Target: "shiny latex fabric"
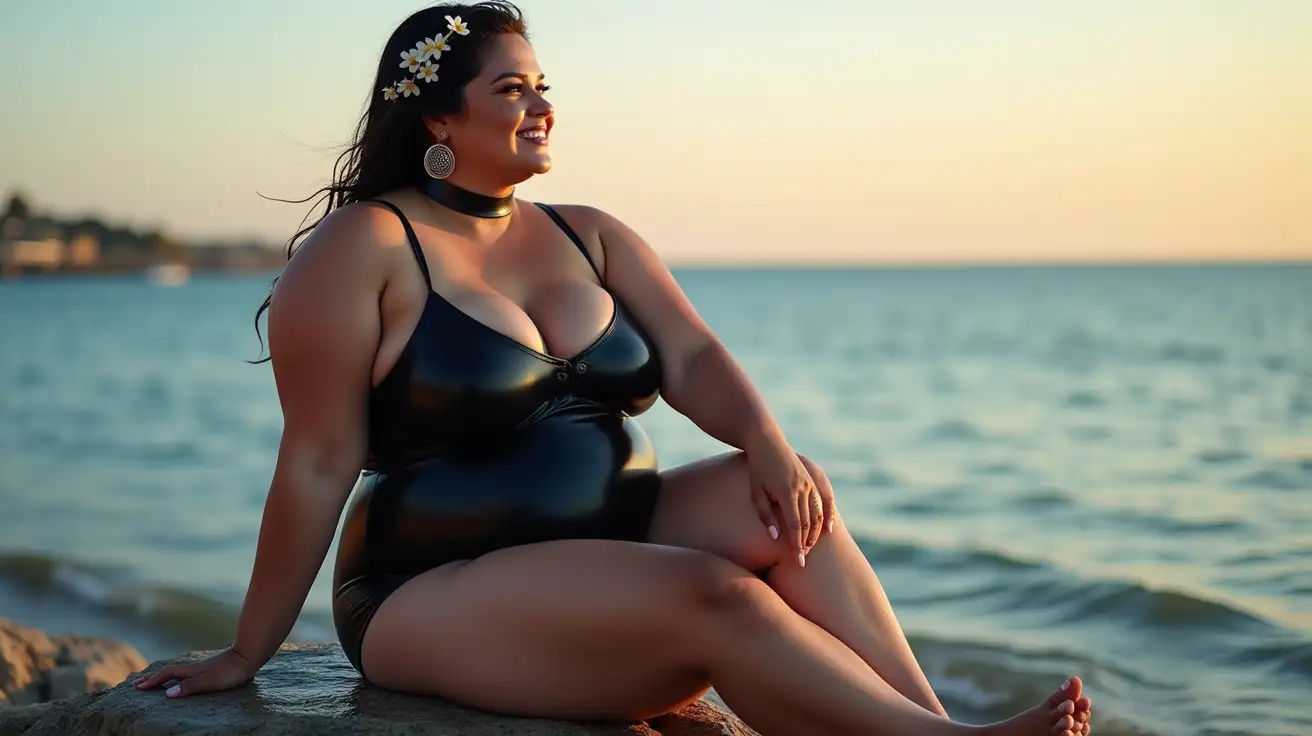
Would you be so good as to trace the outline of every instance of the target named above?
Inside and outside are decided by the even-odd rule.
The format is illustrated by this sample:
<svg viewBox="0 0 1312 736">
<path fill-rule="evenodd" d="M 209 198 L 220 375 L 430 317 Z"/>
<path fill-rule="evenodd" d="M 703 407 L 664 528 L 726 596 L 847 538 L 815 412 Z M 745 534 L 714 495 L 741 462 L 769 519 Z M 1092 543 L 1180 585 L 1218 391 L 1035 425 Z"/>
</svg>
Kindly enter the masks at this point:
<svg viewBox="0 0 1312 736">
<path fill-rule="evenodd" d="M 450 561 L 471 558 L 509 546 L 563 538 L 645 539 L 660 483 L 653 446 L 632 417 L 651 407 L 659 393 L 661 374 L 656 348 L 614 296 L 614 317 L 598 339 L 568 360 L 541 353 L 477 321 L 433 291 L 430 275 L 412 227 L 397 207 L 379 200 L 401 218 L 430 293 L 417 326 L 395 366 L 369 396 L 369 462 L 352 498 L 340 538 L 334 573 L 334 621 L 346 656 L 362 675 L 361 646 L 367 625 L 384 598 L 411 577 Z M 540 205 L 587 258 L 588 254 L 575 232 L 550 207 Z"/>
</svg>

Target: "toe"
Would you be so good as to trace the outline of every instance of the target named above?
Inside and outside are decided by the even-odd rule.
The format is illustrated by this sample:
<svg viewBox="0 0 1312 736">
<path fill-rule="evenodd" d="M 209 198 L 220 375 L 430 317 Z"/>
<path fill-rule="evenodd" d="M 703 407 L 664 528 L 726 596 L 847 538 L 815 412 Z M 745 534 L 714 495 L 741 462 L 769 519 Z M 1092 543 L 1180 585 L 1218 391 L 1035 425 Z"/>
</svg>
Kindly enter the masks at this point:
<svg viewBox="0 0 1312 736">
<path fill-rule="evenodd" d="M 1064 716 L 1054 724 L 1050 732 L 1057 736 L 1063 736 L 1071 730 L 1075 725 L 1072 717 L 1068 715 Z"/>
<path fill-rule="evenodd" d="M 1091 719 L 1091 704 L 1087 698 L 1081 698 L 1075 702 L 1075 709 L 1072 714 L 1078 724 L 1087 724 Z"/>
<path fill-rule="evenodd" d="M 1074 701 L 1080 698 L 1082 695 L 1083 684 L 1079 677 L 1072 676 L 1065 681 L 1062 685 L 1048 700 L 1047 705 L 1050 707 L 1055 707 L 1063 701 L 1068 700 Z"/>
</svg>

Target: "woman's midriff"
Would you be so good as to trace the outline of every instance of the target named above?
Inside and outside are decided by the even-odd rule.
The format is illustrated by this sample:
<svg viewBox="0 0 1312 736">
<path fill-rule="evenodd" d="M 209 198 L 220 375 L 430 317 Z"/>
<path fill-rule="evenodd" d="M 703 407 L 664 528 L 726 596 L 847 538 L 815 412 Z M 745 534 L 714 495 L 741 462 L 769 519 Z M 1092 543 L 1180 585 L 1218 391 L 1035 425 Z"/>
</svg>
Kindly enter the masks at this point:
<svg viewBox="0 0 1312 736">
<path fill-rule="evenodd" d="M 454 560 L 469 559 L 500 548 L 548 540 L 574 538 L 644 540 L 659 486 L 657 459 L 649 438 L 633 418 L 584 406 L 557 412 L 499 441 L 470 441 L 467 446 L 395 470 L 366 472 L 354 492 L 340 539 L 333 587 L 367 575 L 413 575 Z"/>
</svg>

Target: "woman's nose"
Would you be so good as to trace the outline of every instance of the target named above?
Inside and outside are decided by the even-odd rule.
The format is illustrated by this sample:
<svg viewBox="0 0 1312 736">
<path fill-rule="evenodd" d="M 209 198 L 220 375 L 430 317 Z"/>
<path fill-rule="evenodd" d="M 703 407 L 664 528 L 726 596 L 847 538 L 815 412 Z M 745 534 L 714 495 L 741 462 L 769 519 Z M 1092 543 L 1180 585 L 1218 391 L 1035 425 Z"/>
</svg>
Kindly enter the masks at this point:
<svg viewBox="0 0 1312 736">
<path fill-rule="evenodd" d="M 546 117 L 550 115 L 554 112 L 554 106 L 544 97 L 539 93 L 531 106 L 530 105 L 529 114 L 535 117 Z"/>
</svg>

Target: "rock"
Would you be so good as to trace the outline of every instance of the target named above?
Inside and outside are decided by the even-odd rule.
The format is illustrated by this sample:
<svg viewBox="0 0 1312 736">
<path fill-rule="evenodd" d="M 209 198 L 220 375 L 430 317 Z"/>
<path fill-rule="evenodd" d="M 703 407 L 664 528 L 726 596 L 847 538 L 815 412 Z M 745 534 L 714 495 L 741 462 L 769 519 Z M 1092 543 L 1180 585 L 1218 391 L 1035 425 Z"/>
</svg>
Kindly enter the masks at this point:
<svg viewBox="0 0 1312 736">
<path fill-rule="evenodd" d="M 0 710 L 0 736 L 21 736 L 43 715 L 52 707 L 53 703 L 40 703 L 38 704 L 19 707 L 12 707 Z"/>
<path fill-rule="evenodd" d="M 0 618 L 0 708 L 40 703 L 111 687 L 123 681 L 129 674 L 146 666 L 146 661 L 138 651 L 129 644 L 111 639 L 70 635 L 49 636 L 43 631 Z"/>
<path fill-rule="evenodd" d="M 250 734 L 265 736 L 306 736 L 330 733 L 335 735 L 484 736 L 756 736 L 755 732 L 708 700 L 702 699 L 674 713 L 642 723 L 588 723 L 503 716 L 470 709 L 436 697 L 409 696 L 385 691 L 366 683 L 349 665 L 336 644 L 288 644 L 262 668 L 251 683 L 231 691 L 168 700 L 161 689 L 140 692 L 130 685 L 136 674 L 112 689 L 78 696 L 42 707 L 42 712 L 10 716 L 24 709 L 0 710 L 0 736 L 136 736 Z M 176 659 L 152 663 L 145 673 L 206 656 L 207 652 L 195 652 Z"/>
</svg>

